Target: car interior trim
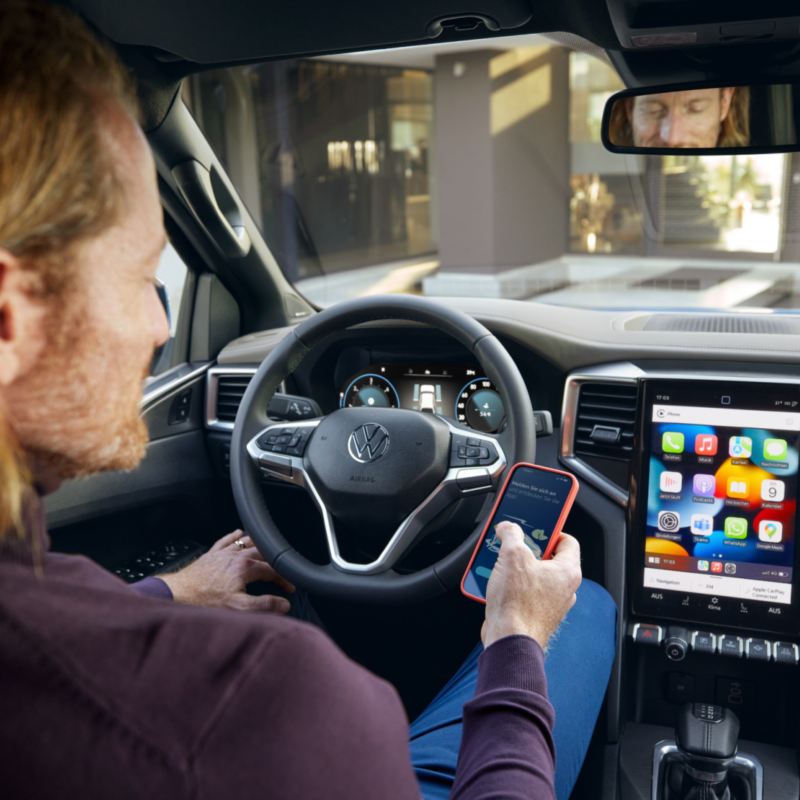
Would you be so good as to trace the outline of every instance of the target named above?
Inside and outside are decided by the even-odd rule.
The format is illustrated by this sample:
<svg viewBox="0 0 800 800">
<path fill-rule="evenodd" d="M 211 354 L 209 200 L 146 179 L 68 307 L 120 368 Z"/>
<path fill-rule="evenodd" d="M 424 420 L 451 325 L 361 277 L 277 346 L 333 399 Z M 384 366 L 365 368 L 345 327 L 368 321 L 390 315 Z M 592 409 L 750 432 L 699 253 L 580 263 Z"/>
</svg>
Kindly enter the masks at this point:
<svg viewBox="0 0 800 800">
<path fill-rule="evenodd" d="M 206 363 L 192 369 L 192 365 L 186 365 L 189 371 L 182 370 L 174 377 L 165 382 L 153 381 L 151 387 L 146 387 L 140 406 L 143 413 L 159 401 L 193 382 L 210 368 L 210 364 Z"/>
</svg>

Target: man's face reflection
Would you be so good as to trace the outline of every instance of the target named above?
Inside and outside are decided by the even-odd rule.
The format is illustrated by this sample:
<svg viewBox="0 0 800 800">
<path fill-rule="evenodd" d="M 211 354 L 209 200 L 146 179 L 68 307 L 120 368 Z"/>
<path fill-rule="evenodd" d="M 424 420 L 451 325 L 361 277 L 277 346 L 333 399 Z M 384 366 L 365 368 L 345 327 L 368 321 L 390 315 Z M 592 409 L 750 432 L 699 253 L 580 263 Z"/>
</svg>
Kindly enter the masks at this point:
<svg viewBox="0 0 800 800">
<path fill-rule="evenodd" d="M 722 123 L 728 115 L 734 87 L 722 88 L 700 89 L 635 96 L 629 107 L 629 115 L 635 146 L 648 147 L 698 148 L 717 147 Z"/>
</svg>

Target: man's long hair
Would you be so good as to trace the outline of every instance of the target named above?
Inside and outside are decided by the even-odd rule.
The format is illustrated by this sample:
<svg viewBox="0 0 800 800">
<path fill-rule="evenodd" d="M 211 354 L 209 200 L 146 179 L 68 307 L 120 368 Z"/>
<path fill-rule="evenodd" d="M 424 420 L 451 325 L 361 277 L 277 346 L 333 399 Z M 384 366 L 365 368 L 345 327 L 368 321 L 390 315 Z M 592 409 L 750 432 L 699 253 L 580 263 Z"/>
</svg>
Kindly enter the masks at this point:
<svg viewBox="0 0 800 800">
<path fill-rule="evenodd" d="M 20 260 L 29 295 L 56 308 L 64 303 L 78 265 L 72 257 L 73 248 L 115 224 L 124 197 L 101 131 L 103 105 L 116 102 L 138 119 L 136 98 L 132 83 L 111 49 L 96 38 L 80 18 L 67 9 L 36 0 L 4 0 L 0 5 L 0 246 Z M 31 482 L 23 448 L 16 439 L 7 410 L 0 405 L 0 539 L 12 531 L 21 531 L 24 496 Z"/>
<path fill-rule="evenodd" d="M 750 144 L 749 108 L 750 104 L 750 90 L 748 86 L 739 86 L 734 88 L 728 113 L 720 126 L 720 131 L 716 146 L 722 148 L 744 146 Z M 631 97 L 620 102 L 616 102 L 611 112 L 611 117 L 609 121 L 609 139 L 612 144 L 625 147 L 634 147 L 633 131 L 630 120 L 630 105 L 634 101 Z"/>
</svg>

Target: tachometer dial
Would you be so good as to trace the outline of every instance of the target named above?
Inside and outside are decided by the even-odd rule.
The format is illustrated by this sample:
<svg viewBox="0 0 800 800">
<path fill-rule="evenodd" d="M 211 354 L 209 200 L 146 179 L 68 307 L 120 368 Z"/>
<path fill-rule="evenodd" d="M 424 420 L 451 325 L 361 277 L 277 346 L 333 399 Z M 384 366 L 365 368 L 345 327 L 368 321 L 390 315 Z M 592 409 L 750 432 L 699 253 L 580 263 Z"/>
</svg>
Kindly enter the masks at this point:
<svg viewBox="0 0 800 800">
<path fill-rule="evenodd" d="M 366 373 L 356 377 L 340 395 L 340 407 L 399 407 L 400 403 L 398 393 L 394 385 L 386 377 L 373 373 Z"/>
<path fill-rule="evenodd" d="M 473 380 L 464 385 L 456 397 L 454 416 L 459 421 L 481 432 L 492 433 L 499 431 L 505 418 L 505 410 L 502 400 L 493 383 L 487 377 L 481 377 Z"/>
</svg>

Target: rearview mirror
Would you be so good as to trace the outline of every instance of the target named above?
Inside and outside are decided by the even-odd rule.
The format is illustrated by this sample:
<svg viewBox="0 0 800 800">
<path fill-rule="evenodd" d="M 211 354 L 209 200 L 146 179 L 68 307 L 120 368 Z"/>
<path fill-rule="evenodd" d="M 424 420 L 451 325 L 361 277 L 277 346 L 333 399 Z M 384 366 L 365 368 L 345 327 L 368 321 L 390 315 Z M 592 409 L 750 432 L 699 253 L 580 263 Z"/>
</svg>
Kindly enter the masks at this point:
<svg viewBox="0 0 800 800">
<path fill-rule="evenodd" d="M 797 132 L 800 124 L 800 85 L 782 83 L 736 86 L 701 84 L 627 90 L 613 95 L 606 103 L 602 128 L 602 143 L 612 152 L 653 154 L 727 154 L 785 152 L 799 149 Z"/>
</svg>

